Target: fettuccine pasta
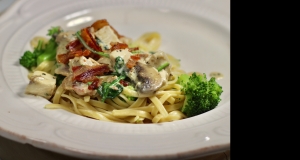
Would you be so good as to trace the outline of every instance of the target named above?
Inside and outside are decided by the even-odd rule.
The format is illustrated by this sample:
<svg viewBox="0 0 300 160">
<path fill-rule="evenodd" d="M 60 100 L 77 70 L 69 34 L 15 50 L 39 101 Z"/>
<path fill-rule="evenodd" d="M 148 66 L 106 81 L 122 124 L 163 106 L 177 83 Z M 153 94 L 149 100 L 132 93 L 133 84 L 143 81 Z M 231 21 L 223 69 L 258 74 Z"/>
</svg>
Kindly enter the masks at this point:
<svg viewBox="0 0 300 160">
<path fill-rule="evenodd" d="M 175 83 L 177 80 L 176 75 L 173 75 L 166 84 L 157 91 L 154 95 L 150 97 L 138 97 L 137 92 L 126 88 L 119 96 L 113 99 L 102 102 L 100 101 L 101 97 L 95 97 L 97 98 L 92 100 L 90 96 L 82 96 L 76 95 L 76 93 L 64 90 L 61 85 L 58 87 L 52 99 L 53 103 L 45 105 L 45 109 L 63 109 L 72 113 L 96 119 L 105 121 L 109 121 L 127 123 L 153 123 L 168 122 L 185 118 L 185 115 L 179 110 L 182 106 L 185 97 L 181 90 L 181 86 Z M 125 95 L 135 96 L 139 98 L 134 101 L 127 99 Z"/>
<path fill-rule="evenodd" d="M 60 30 L 58 34 L 54 36 L 57 46 L 55 59 L 42 62 L 35 67 L 32 67 L 28 75 L 31 81 L 26 90 L 27 93 L 45 97 L 51 102 L 44 107 L 47 109 L 61 109 L 82 116 L 103 121 L 126 123 L 156 123 L 169 122 L 186 118 L 186 116 L 180 111 L 184 102 L 185 96 L 181 90 L 182 86 L 176 83 L 180 74 L 185 73 L 180 67 L 179 60 L 167 53 L 158 50 L 161 44 L 161 35 L 157 32 L 148 32 L 142 35 L 134 41 L 129 38 L 119 34 L 106 20 L 98 20 L 90 26 L 82 29 L 78 32 L 72 32 Z M 32 48 L 37 48 L 39 39 L 50 44 L 44 37 L 34 37 L 31 43 Z M 32 90 L 37 86 L 45 89 L 43 94 Z M 50 84 L 50 80 L 53 84 L 52 75 L 56 80 L 54 86 Z M 42 81 L 35 80 L 38 79 L 48 79 L 47 84 Z M 58 76 L 64 77 L 58 85 Z"/>
</svg>

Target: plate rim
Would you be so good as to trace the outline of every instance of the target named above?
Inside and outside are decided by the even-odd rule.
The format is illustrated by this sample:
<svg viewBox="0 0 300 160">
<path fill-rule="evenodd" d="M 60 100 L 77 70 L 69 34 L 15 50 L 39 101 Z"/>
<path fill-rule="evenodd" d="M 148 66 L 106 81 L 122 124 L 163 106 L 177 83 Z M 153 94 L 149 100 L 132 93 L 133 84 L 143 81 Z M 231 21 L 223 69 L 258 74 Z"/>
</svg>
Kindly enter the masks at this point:
<svg viewBox="0 0 300 160">
<path fill-rule="evenodd" d="M 26 143 L 33 144 L 33 146 L 40 148 L 42 146 L 46 144 L 42 141 L 31 139 L 27 139 L 21 134 L 17 135 L 16 133 L 11 132 L 0 126 L 0 135 L 5 137 L 22 143 Z M 81 157 L 82 155 L 85 159 L 87 155 L 89 158 L 93 158 L 95 155 L 97 156 L 95 157 L 107 156 L 102 153 L 100 155 L 96 155 L 97 153 L 93 153 L 89 154 L 89 152 L 81 152 L 75 149 L 70 149 L 65 148 L 65 146 L 59 146 L 56 144 L 49 144 L 49 142 L 47 142 L 47 145 L 52 145 L 58 147 L 58 148 L 51 150 L 53 151 L 64 154 L 70 155 L 79 154 L 76 156 Z M 221 145 L 212 146 L 211 148 L 200 149 L 202 150 L 203 149 L 203 154 L 213 153 L 223 151 L 229 149 L 230 145 L 230 140 L 229 143 L 219 144 Z M 18 3 L 15 3 L 13 7 L 10 8 L 8 12 L 12 13 L 14 10 L 14 9 L 18 10 L 18 7 L 21 7 L 22 2 L 18 1 Z M 166 155 L 159 157 L 156 158 L 169 158 L 174 157 L 174 155 L 170 155 L 169 157 L 166 157 Z M 133 156 L 129 158 L 146 158 L 143 156 Z M 63 149 L 66 151 L 56 150 L 60 147 L 62 147 L 59 149 Z M 183 153 L 183 156 L 188 156 L 187 153 Z M 3 20 L 0 16 L 0 22 Z M 229 107 L 230 105 L 230 100 L 229 102 Z M 8 15 L 10 14 L 6 14 L 4 15 Z M 197 153 L 193 153 L 191 154 L 195 154 Z M 123 155 L 122 158 L 124 158 Z M 3 16 L 6 17 L 8 16 Z M 229 118 L 231 117 L 226 117 Z M 48 149 L 50 148 L 45 148 Z M 1 29 L 0 31 L 1 33 Z"/>
</svg>

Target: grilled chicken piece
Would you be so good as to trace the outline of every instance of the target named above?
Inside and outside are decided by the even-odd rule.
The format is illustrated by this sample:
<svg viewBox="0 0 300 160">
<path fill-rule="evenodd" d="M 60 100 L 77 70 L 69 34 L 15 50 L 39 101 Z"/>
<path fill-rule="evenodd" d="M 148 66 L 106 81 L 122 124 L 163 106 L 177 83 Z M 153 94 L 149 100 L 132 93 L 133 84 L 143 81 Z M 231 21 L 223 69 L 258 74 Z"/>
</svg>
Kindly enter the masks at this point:
<svg viewBox="0 0 300 160">
<path fill-rule="evenodd" d="M 73 31 L 69 31 L 65 32 L 62 32 L 58 34 L 55 40 L 58 44 L 56 58 L 57 60 L 59 55 L 67 53 L 69 51 L 66 47 L 70 42 L 75 40 L 77 39 L 75 35 L 73 35 L 77 32 Z M 70 74 L 68 65 L 61 63 L 60 64 L 58 60 L 57 65 L 59 66 L 55 69 L 55 73 L 58 74 L 65 75 L 63 76 L 68 76 Z"/>
<path fill-rule="evenodd" d="M 96 94 L 96 90 L 91 90 L 88 88 L 88 84 L 81 82 L 79 82 L 73 81 L 73 76 L 71 75 L 69 76 L 68 76 L 63 80 L 62 85 L 64 89 L 68 90 L 72 90 L 78 94 L 79 95 L 88 95 L 92 96 Z"/>
<path fill-rule="evenodd" d="M 93 59 L 92 58 L 88 58 L 88 60 L 86 57 L 82 56 L 78 57 L 74 57 L 74 58 L 69 60 L 69 65 L 71 70 L 73 68 L 71 67 L 82 66 L 86 65 L 88 66 L 92 66 L 99 65 L 99 63 Z"/>
<path fill-rule="evenodd" d="M 56 88 L 56 77 L 52 75 L 42 71 L 34 71 L 34 72 L 30 78 L 29 76 L 30 81 L 26 88 L 25 93 L 43 97 L 47 99 L 50 99 L 54 93 L 54 92 Z"/>
<path fill-rule="evenodd" d="M 64 54 L 68 52 L 68 49 L 66 47 L 70 42 L 75 40 L 78 38 L 75 35 L 76 32 L 74 31 L 65 31 L 67 32 L 62 32 L 58 34 L 56 38 L 56 42 L 58 43 L 57 51 L 57 55 L 62 54 Z"/>
<path fill-rule="evenodd" d="M 70 72 L 69 67 L 69 66 L 65 64 L 61 63 L 57 63 L 57 67 L 58 66 L 55 70 L 55 73 L 58 74 L 62 75 L 67 76 L 72 73 Z"/>
<path fill-rule="evenodd" d="M 110 43 L 113 42 L 121 42 L 118 38 L 118 37 L 114 32 L 110 26 L 105 26 L 98 30 L 99 31 L 94 32 L 94 35 L 97 37 L 99 46 L 101 46 L 102 50 L 109 50 L 111 47 Z"/>
<path fill-rule="evenodd" d="M 79 57 L 75 57 L 75 58 L 70 60 L 69 63 L 70 74 L 63 80 L 62 84 L 63 88 L 67 90 L 71 90 L 75 91 L 78 95 L 88 95 L 92 96 L 96 94 L 96 90 L 91 89 L 87 83 L 87 82 L 91 82 L 96 83 L 95 86 L 97 86 L 102 82 L 95 76 L 99 76 L 102 75 L 106 72 L 109 72 L 110 70 L 107 64 L 99 64 L 98 62 L 91 58 L 87 58 L 83 56 Z"/>
</svg>

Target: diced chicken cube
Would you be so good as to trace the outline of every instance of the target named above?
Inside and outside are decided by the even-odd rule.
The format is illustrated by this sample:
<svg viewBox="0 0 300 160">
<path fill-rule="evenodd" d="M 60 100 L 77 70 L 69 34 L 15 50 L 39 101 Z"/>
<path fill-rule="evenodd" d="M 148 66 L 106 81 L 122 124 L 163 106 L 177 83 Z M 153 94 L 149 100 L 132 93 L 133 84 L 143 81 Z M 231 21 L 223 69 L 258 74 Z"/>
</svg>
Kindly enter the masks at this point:
<svg viewBox="0 0 300 160">
<path fill-rule="evenodd" d="M 68 31 L 64 32 L 60 32 L 56 37 L 55 41 L 56 41 L 58 45 L 56 53 L 56 59 L 58 59 L 58 55 L 62 54 L 66 54 L 69 50 L 66 47 L 70 42 L 75 40 L 78 38 L 75 35 L 76 32 L 74 31 Z M 56 74 L 60 74 L 66 76 L 69 74 L 68 68 L 69 69 L 67 65 L 58 62 L 58 67 L 55 71 Z"/>
<path fill-rule="evenodd" d="M 69 66 L 65 64 L 61 63 L 57 63 L 57 68 L 55 70 L 55 74 L 59 74 L 62 75 L 67 76 L 72 73 L 70 71 L 69 69 Z"/>
<path fill-rule="evenodd" d="M 107 50 L 111 48 L 111 47 L 110 43 L 113 42 L 121 42 L 118 38 L 118 37 L 111 28 L 110 26 L 105 26 L 103 27 L 94 33 L 94 34 L 100 41 L 99 45 L 101 46 L 102 50 Z"/>
<path fill-rule="evenodd" d="M 111 59 L 106 57 L 100 57 L 97 61 L 98 63 L 103 64 L 108 64 L 110 69 L 113 70 L 113 68 L 111 64 Z"/>
<path fill-rule="evenodd" d="M 117 57 L 121 57 L 124 61 L 125 65 L 127 63 L 130 58 L 130 56 L 133 54 L 127 50 L 129 49 L 117 49 L 110 53 L 111 66 L 114 66 L 115 64 L 115 60 Z"/>
<path fill-rule="evenodd" d="M 86 95 L 92 96 L 96 94 L 97 91 L 96 90 L 92 90 L 88 89 L 89 85 L 85 83 L 80 82 L 76 82 L 72 87 L 73 90 L 79 95 L 85 96 Z"/>
<path fill-rule="evenodd" d="M 76 36 L 74 34 L 77 32 L 73 31 L 68 31 L 66 32 L 60 32 L 57 36 L 55 41 L 59 44 L 57 48 L 57 55 L 67 53 L 68 51 L 68 49 L 66 47 L 70 42 L 76 40 Z"/>
<path fill-rule="evenodd" d="M 26 88 L 25 93 L 43 97 L 47 99 L 50 99 L 54 93 L 54 92 L 56 88 L 56 77 L 48 73 L 41 71 L 34 71 L 34 72 L 30 78 L 29 76 L 30 81 Z"/>
<path fill-rule="evenodd" d="M 71 70 L 73 68 L 71 67 L 79 66 L 83 66 L 85 65 L 90 66 L 99 65 L 99 63 L 93 59 L 92 58 L 88 58 L 88 60 L 86 57 L 82 56 L 78 57 L 76 57 L 72 59 L 69 60 L 69 65 Z"/>
</svg>

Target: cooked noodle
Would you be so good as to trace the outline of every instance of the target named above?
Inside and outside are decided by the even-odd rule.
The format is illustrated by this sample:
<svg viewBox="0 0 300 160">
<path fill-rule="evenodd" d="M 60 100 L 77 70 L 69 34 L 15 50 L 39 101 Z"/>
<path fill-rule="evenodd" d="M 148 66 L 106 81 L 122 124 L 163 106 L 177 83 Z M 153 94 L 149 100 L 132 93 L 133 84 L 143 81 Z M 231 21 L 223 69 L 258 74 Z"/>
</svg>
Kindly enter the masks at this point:
<svg viewBox="0 0 300 160">
<path fill-rule="evenodd" d="M 91 118 L 104 121 L 124 123 L 155 123 L 168 122 L 182 119 L 186 117 L 180 110 L 183 104 L 185 97 L 181 90 L 181 86 L 176 83 L 179 75 L 186 72 L 181 70 L 179 61 L 171 55 L 167 54 L 169 61 L 171 64 L 171 73 L 165 84 L 161 87 L 151 96 L 140 96 L 138 92 L 124 87 L 123 91 L 116 97 L 112 99 L 107 99 L 102 103 L 100 95 L 92 96 L 86 95 L 82 96 L 73 91 L 64 89 L 62 85 L 57 86 L 54 94 L 50 100 L 52 102 L 44 107 L 47 109 L 62 109 L 72 113 Z M 139 38 L 131 43 L 131 47 L 138 47 L 143 51 L 147 52 L 156 50 L 160 47 L 161 39 L 160 34 L 156 32 L 150 32 L 144 34 Z M 31 71 L 43 71 L 54 75 L 56 67 L 56 61 L 44 61 Z M 38 39 L 42 38 L 37 36 L 31 43 L 32 46 L 36 45 Z M 128 96 L 137 98 L 135 100 L 129 99 Z M 32 72 L 27 76 L 31 76 Z"/>
</svg>

